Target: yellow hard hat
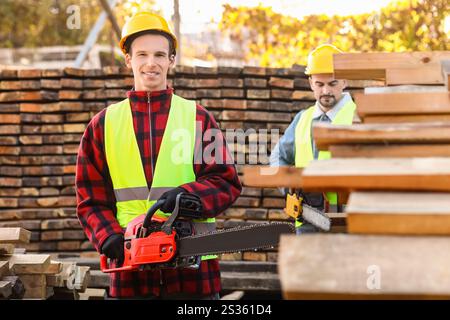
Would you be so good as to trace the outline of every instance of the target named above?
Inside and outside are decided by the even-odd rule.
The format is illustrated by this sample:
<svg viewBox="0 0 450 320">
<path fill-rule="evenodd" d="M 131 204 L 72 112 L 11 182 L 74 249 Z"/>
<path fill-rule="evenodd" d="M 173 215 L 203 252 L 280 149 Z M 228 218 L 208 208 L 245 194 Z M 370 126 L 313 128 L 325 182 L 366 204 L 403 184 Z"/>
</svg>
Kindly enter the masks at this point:
<svg viewBox="0 0 450 320">
<path fill-rule="evenodd" d="M 342 51 L 333 45 L 329 44 L 324 44 L 319 46 L 311 52 L 308 56 L 308 61 L 305 73 L 307 75 L 317 74 L 334 73 L 333 62 L 333 54 L 338 53 L 342 53 Z"/>
<path fill-rule="evenodd" d="M 172 38 L 174 42 L 174 48 L 177 49 L 177 40 L 175 35 L 169 28 L 167 21 L 160 15 L 149 12 L 138 12 L 126 22 L 122 29 L 121 39 L 119 45 L 123 53 L 126 54 L 125 41 L 126 43 L 127 38 L 137 33 L 142 31 L 153 30 L 164 32 Z"/>
</svg>

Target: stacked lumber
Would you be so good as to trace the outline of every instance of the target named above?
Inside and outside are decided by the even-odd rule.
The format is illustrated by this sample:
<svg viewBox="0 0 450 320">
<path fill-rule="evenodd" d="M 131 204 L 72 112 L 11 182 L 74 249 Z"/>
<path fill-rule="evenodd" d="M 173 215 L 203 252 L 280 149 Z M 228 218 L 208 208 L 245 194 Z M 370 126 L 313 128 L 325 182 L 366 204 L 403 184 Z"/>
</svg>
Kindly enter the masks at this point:
<svg viewBox="0 0 450 320">
<path fill-rule="evenodd" d="M 403 91 L 391 92 L 370 91 L 362 93 L 355 93 L 355 101 L 357 105 L 357 112 L 359 117 L 363 123 L 397 123 L 408 122 L 412 123 L 435 122 L 450 122 L 450 109 L 449 105 L 450 97 L 449 93 L 444 86 L 439 86 L 440 90 L 430 90 L 437 87 L 404 87 Z"/>
<path fill-rule="evenodd" d="M 390 53 L 353 53 L 334 55 L 334 64 L 336 76 L 346 79 L 379 79 L 384 80 L 386 85 L 391 86 L 387 88 L 365 88 L 364 92 L 355 93 L 355 99 L 358 115 L 363 123 L 388 123 L 411 122 L 429 122 L 433 121 L 450 122 L 450 100 L 448 80 L 449 75 L 450 51 L 434 52 Z"/>
<path fill-rule="evenodd" d="M 89 267 L 79 267 L 72 263 L 63 263 L 52 260 L 49 254 L 26 254 L 24 248 L 16 248 L 16 245 L 21 245 L 30 242 L 31 232 L 22 228 L 0 228 L 0 299 L 47 299 L 54 295 L 55 289 L 66 288 L 75 291 L 85 291 L 89 278 Z"/>
<path fill-rule="evenodd" d="M 366 157 L 370 158 L 379 157 L 385 158 L 426 157 L 446 157 L 450 156 L 450 122 L 422 122 L 424 123 L 372 124 L 354 124 L 351 126 L 335 126 L 328 124 L 319 124 L 315 125 L 313 133 L 316 138 L 316 143 L 320 149 L 330 151 L 333 157 L 338 158 Z"/>
<path fill-rule="evenodd" d="M 321 150 L 329 150 L 332 154 L 332 159 L 312 162 L 302 171 L 301 182 L 304 189 L 311 191 L 337 191 L 350 194 L 345 211 L 347 218 L 347 234 L 333 235 L 318 234 L 299 237 L 284 237 L 281 242 L 279 256 L 280 277 L 284 296 L 288 299 L 318 298 L 329 299 L 450 299 L 450 251 L 450 123 L 444 121 L 434 122 L 442 115 L 450 114 L 450 98 L 445 86 L 432 89 L 402 86 L 398 89 L 393 87 L 357 96 L 357 109 L 364 123 L 350 126 L 314 125 L 313 132 L 316 143 Z M 405 61 L 404 67 L 397 59 L 401 54 L 348 55 L 337 58 L 335 66 L 344 73 L 361 75 L 357 65 L 365 59 L 375 59 L 365 65 L 375 69 L 367 73 L 369 78 L 382 69 L 389 85 L 388 78 L 402 79 L 408 75 L 414 80 L 391 82 L 397 84 L 444 84 L 439 59 L 449 59 L 449 52 L 436 53 L 411 54 L 411 60 Z M 384 123 L 375 123 L 382 119 L 367 121 L 368 116 L 389 115 L 390 119 Z M 404 114 L 423 117 L 420 121 L 405 121 Z M 423 79 L 417 82 L 413 76 L 423 71 Z M 428 115 L 439 115 L 435 119 Z M 431 81 L 431 74 L 437 77 Z"/>
<path fill-rule="evenodd" d="M 428 237 L 377 235 L 332 234 L 316 234 L 297 236 L 282 236 L 280 246 L 279 271 L 283 295 L 285 299 L 450 299 L 450 277 L 449 273 L 450 257 L 449 252 L 450 238 L 433 236 Z"/>
<path fill-rule="evenodd" d="M 276 261 L 229 261 L 221 259 L 220 263 L 222 290 L 227 291 L 241 290 L 248 291 L 254 291 L 279 292 L 281 287 L 277 271 L 277 265 Z M 81 266 L 86 266 L 90 267 L 91 275 L 89 280 L 88 287 L 84 293 L 80 293 L 80 300 L 85 298 L 87 294 L 90 299 L 97 299 L 103 297 L 101 290 L 108 290 L 110 283 L 110 275 L 102 272 L 100 269 L 99 259 L 90 258 L 58 257 L 57 261 L 71 262 Z"/>
<path fill-rule="evenodd" d="M 419 85 L 426 84 L 441 85 L 445 83 L 442 72 L 442 67 L 441 62 L 450 59 L 450 51 L 435 51 L 431 52 L 420 52 L 386 53 L 381 52 L 373 53 L 350 53 L 334 54 L 333 59 L 336 78 L 353 80 L 358 79 L 365 80 L 369 79 L 384 80 L 387 85 L 403 85 L 412 84 Z"/>
</svg>

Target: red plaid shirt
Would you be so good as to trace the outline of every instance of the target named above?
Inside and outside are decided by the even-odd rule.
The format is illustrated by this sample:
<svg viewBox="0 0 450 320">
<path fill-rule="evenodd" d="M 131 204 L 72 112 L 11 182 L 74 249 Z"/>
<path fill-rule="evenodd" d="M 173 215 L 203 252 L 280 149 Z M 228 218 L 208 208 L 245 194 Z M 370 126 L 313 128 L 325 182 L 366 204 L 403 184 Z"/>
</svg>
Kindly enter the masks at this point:
<svg viewBox="0 0 450 320">
<path fill-rule="evenodd" d="M 104 124 L 106 109 L 104 109 L 91 120 L 83 135 L 78 154 L 76 170 L 77 215 L 86 235 L 99 252 L 105 240 L 114 233 L 124 233 L 116 218 L 115 196 L 104 152 Z M 162 288 L 169 294 L 180 292 L 204 295 L 218 293 L 221 289 L 219 264 L 217 259 L 202 261 L 199 270 L 185 269 L 165 269 L 161 271 L 147 271 L 111 273 L 110 297 L 127 297 L 152 295 L 159 295 Z M 151 156 L 155 165 L 168 117 L 173 90 L 169 89 L 151 93 L 151 115 L 149 111 L 147 92 L 137 91 L 129 91 L 127 95 L 130 101 L 135 132 L 148 185 L 150 188 L 152 181 Z M 202 199 L 205 217 L 214 217 L 230 207 L 239 195 L 242 189 L 234 164 L 218 164 L 213 161 L 202 161 L 202 163 L 194 164 L 195 182 L 182 185 L 184 189 L 197 195 Z M 196 118 L 202 125 L 202 132 L 211 129 L 218 129 L 217 124 L 212 116 L 201 106 L 197 104 Z M 195 147 L 196 153 L 207 148 L 210 143 L 203 141 L 197 135 Z M 222 157 L 230 156 L 222 133 L 218 139 L 223 139 Z M 154 153 L 150 149 L 150 137 L 153 143 Z M 149 115 L 151 119 L 151 134 L 150 132 Z"/>
</svg>

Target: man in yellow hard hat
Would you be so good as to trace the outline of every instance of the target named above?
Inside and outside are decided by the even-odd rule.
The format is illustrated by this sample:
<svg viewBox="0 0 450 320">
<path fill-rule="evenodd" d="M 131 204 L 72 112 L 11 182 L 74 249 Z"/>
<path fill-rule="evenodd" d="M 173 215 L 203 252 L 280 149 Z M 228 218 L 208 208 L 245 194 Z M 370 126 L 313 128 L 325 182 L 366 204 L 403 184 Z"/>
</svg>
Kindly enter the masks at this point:
<svg viewBox="0 0 450 320">
<path fill-rule="evenodd" d="M 98 252 L 104 254 L 120 268 L 124 258 L 124 230 L 133 219 L 144 214 L 158 200 L 164 199 L 164 203 L 154 215 L 164 220 L 174 209 L 178 194 L 187 193 L 200 199 L 202 209 L 183 218 L 188 225 L 181 230 L 200 230 L 206 232 L 215 230 L 215 217 L 229 207 L 236 200 L 242 189 L 234 164 L 218 157 L 229 154 L 225 140 L 213 117 L 200 105 L 175 95 L 167 83 L 167 75 L 170 68 L 174 66 L 178 43 L 163 17 L 153 13 L 141 12 L 129 19 L 123 28 L 120 47 L 125 55 L 126 65 L 133 70 L 134 88 L 127 93 L 127 98 L 101 111 L 92 119 L 83 135 L 78 154 L 76 173 L 77 215 L 86 234 Z M 221 288 L 219 265 L 217 256 L 202 256 L 197 262 L 197 266 L 111 273 L 109 298 L 180 299 L 217 299 Z M 212 132 L 217 145 L 202 139 L 206 132 Z M 211 146 L 217 147 L 211 153 Z"/>
<path fill-rule="evenodd" d="M 356 106 L 349 93 L 342 92 L 346 86 L 346 80 L 334 78 L 333 55 L 343 52 L 331 44 L 322 44 L 309 54 L 305 74 L 309 76 L 309 82 L 316 101 L 314 105 L 300 111 L 289 126 L 271 153 L 270 162 L 271 166 L 287 166 L 306 167 L 312 159 L 326 159 L 330 157 L 329 152 L 320 151 L 316 148 L 312 134 L 312 124 L 317 121 L 328 122 L 335 124 L 348 125 L 352 123 Z M 303 198 L 303 202 L 321 210 L 333 211 L 338 210 L 337 194 L 333 193 L 307 193 L 297 190 L 295 197 Z M 298 234 L 318 231 L 313 225 L 302 221 L 301 216 L 296 222 L 297 235 Z"/>
</svg>

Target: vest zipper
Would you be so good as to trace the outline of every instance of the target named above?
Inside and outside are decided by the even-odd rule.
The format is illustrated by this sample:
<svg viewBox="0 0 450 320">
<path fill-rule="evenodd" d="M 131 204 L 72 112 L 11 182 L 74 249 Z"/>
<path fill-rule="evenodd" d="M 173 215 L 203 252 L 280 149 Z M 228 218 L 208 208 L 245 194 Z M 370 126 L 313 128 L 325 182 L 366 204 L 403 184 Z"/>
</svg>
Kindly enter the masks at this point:
<svg viewBox="0 0 450 320">
<path fill-rule="evenodd" d="M 151 93 L 149 92 L 147 93 L 148 101 L 147 99 L 149 110 L 149 126 L 150 144 L 150 158 L 151 164 L 152 182 L 154 178 L 154 166 L 153 155 L 154 157 L 153 151 L 153 147 L 152 128 L 152 122 L 151 115 L 152 117 L 151 105 L 151 101 L 150 97 Z"/>
<path fill-rule="evenodd" d="M 149 123 L 150 143 L 150 158 L 151 164 L 152 180 L 153 182 L 154 176 L 154 166 L 153 155 L 154 157 L 153 151 L 153 147 L 152 128 L 152 121 L 151 117 L 152 113 L 151 106 L 151 100 L 150 98 L 151 94 L 149 91 L 147 94 L 147 99 L 149 110 Z M 160 276 L 160 290 L 162 289 L 163 283 L 163 278 L 162 271 L 161 269 L 159 270 Z"/>
</svg>

